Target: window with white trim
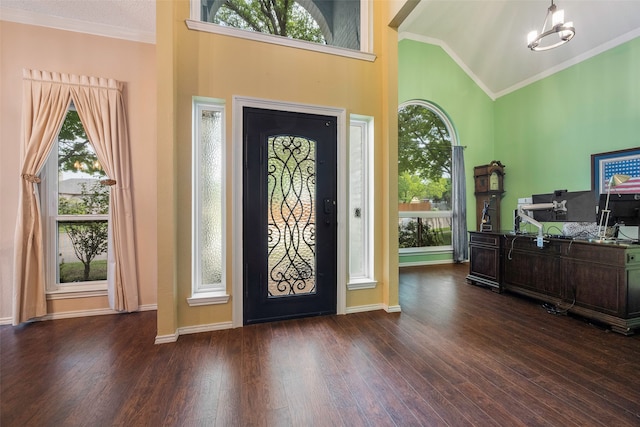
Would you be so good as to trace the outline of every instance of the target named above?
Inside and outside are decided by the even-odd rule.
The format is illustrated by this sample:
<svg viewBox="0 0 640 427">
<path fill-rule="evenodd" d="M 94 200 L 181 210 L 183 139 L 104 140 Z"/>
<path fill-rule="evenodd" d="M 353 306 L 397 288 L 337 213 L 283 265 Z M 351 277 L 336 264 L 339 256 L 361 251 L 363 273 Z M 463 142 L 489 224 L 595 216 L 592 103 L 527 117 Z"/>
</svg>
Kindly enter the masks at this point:
<svg viewBox="0 0 640 427">
<path fill-rule="evenodd" d="M 372 27 L 370 16 L 371 1 L 363 0 L 298 0 L 291 2 L 278 0 L 266 3 L 258 0 L 191 0 L 191 16 L 187 23 L 189 29 L 214 33 L 311 50 L 322 51 L 343 56 L 351 56 L 373 61 L 375 57 L 371 55 L 373 44 L 371 39 Z"/>
<path fill-rule="evenodd" d="M 107 177 L 86 134 L 75 107 L 71 104 L 67 112 L 60 131 L 41 174 L 40 192 L 44 231 L 45 257 L 45 271 L 48 294 L 90 291 L 105 291 L 107 287 L 108 270 L 107 256 L 110 243 L 109 234 L 109 189 L 101 180 Z"/>
<path fill-rule="evenodd" d="M 456 142 L 452 124 L 444 112 L 437 106 L 427 101 L 415 100 L 400 104 L 398 115 L 398 170 L 399 222 L 399 246 L 401 254 L 420 252 L 451 251 L 452 228 L 452 147 Z"/>
<path fill-rule="evenodd" d="M 192 183 L 192 296 L 187 300 L 190 305 L 202 305 L 226 303 L 229 298 L 226 291 L 225 272 L 226 261 L 225 257 L 226 233 L 225 202 L 225 146 L 224 142 L 225 112 L 223 101 L 194 99 L 193 110 Z"/>
<path fill-rule="evenodd" d="M 373 120 L 367 117 L 359 116 L 352 116 L 350 124 L 349 147 L 349 279 L 348 286 L 349 290 L 376 287 L 376 282 L 373 273 L 373 251 L 374 244 L 373 227 L 373 186 L 372 179 L 373 143 Z"/>
</svg>

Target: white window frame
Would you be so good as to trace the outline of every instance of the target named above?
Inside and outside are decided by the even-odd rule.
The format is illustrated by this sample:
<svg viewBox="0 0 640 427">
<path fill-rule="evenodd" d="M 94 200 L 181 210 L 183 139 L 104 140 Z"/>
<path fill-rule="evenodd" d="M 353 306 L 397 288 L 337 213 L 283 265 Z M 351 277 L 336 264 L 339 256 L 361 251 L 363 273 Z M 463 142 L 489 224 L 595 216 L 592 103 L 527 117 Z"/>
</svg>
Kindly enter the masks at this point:
<svg viewBox="0 0 640 427">
<path fill-rule="evenodd" d="M 58 138 L 56 138 L 41 173 L 41 183 L 39 187 L 42 193 L 41 202 L 43 222 L 43 232 L 45 255 L 45 278 L 47 299 L 74 298 L 101 296 L 107 295 L 108 280 L 65 283 L 60 283 L 58 275 L 58 222 L 81 221 L 93 220 L 100 221 L 105 221 L 109 224 L 109 214 L 83 215 L 58 215 L 58 208 L 58 153 L 59 147 Z M 112 236 L 109 231 L 107 254 L 112 249 Z M 75 109 L 72 105 L 67 110 Z M 109 274 L 109 267 L 106 272 Z"/>
<path fill-rule="evenodd" d="M 208 22 L 201 21 L 201 0 L 190 0 L 190 19 L 186 20 L 187 29 L 240 38 L 295 48 L 325 53 L 373 62 L 377 57 L 373 53 L 373 33 L 372 2 L 368 0 L 360 0 L 360 51 L 333 46 L 324 45 L 301 40 L 291 39 L 274 35 L 228 27 Z"/>
<path fill-rule="evenodd" d="M 401 103 L 398 107 L 398 111 L 410 105 L 419 105 L 431 111 L 439 117 L 445 125 L 450 135 L 452 147 L 458 145 L 457 135 L 454 127 L 451 121 L 445 113 L 435 104 L 431 102 L 422 100 L 412 100 Z M 412 248 L 399 248 L 399 255 L 411 255 L 442 253 L 453 253 L 453 245 L 442 245 L 440 246 L 427 246 Z M 454 212 L 450 211 L 416 211 L 402 212 L 398 211 L 399 218 L 452 218 Z M 451 156 L 453 161 L 453 150 Z"/>
<path fill-rule="evenodd" d="M 362 240 L 360 244 L 363 249 L 363 271 L 353 273 L 349 264 L 349 279 L 347 284 L 348 290 L 371 289 L 377 287 L 377 282 L 374 277 L 374 202 L 373 198 L 374 192 L 373 170 L 374 122 L 372 117 L 356 115 L 351 115 L 350 127 L 359 127 L 362 137 L 360 141 L 349 140 L 349 144 L 361 144 L 361 154 L 362 206 L 349 206 L 348 211 L 349 219 L 355 214 L 354 209 L 359 208 L 362 221 Z M 352 246 L 350 240 L 349 244 L 350 252 Z M 349 253 L 349 262 L 352 257 Z M 354 159 L 349 158 L 350 162 Z"/>
<path fill-rule="evenodd" d="M 398 211 L 399 218 L 446 218 L 452 220 L 453 215 L 452 211 L 446 210 L 448 211 Z M 453 251 L 453 245 L 442 245 L 440 246 L 427 246 L 407 248 L 399 248 L 399 254 L 405 254 L 438 253 L 448 253 Z"/>
<path fill-rule="evenodd" d="M 216 99 L 193 97 L 192 152 L 192 292 L 187 301 L 190 306 L 197 306 L 228 303 L 229 298 L 226 281 L 226 231 L 227 227 L 226 214 L 226 151 L 225 122 L 226 118 L 224 101 Z M 203 111 L 214 111 L 221 114 L 220 156 L 221 176 L 221 210 L 222 214 L 221 227 L 221 246 L 222 250 L 221 257 L 221 283 L 206 286 L 200 282 L 201 274 L 201 234 L 202 202 L 200 197 L 202 186 L 200 160 L 201 155 L 200 124 L 201 115 Z"/>
</svg>

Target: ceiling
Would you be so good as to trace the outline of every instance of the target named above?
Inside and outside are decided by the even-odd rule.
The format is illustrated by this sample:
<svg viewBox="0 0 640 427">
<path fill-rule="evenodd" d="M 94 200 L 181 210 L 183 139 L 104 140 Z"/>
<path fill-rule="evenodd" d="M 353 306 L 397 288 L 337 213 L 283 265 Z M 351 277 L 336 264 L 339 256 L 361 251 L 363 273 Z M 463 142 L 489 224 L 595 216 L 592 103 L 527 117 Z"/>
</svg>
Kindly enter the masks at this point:
<svg viewBox="0 0 640 427">
<path fill-rule="evenodd" d="M 0 19 L 23 23 L 45 26 L 79 32 L 133 40 L 151 43 L 155 43 L 156 0 L 0 0 Z"/>
<path fill-rule="evenodd" d="M 576 32 L 574 39 L 558 48 L 542 52 L 532 52 L 527 47 L 527 33 L 532 30 L 540 32 L 550 0 L 421 0 L 415 8 L 399 27 L 400 38 L 407 38 L 439 44 L 493 99 L 634 38 L 640 36 L 640 0 L 558 0 L 554 3 L 565 12 L 565 21 L 573 21 Z"/>
<path fill-rule="evenodd" d="M 436 44 L 442 47 L 476 82 L 493 99 L 627 41 L 640 36 L 640 0 L 556 0 L 557 7 L 565 10 L 565 20 L 574 22 L 576 36 L 571 42 L 547 52 L 532 52 L 526 48 L 526 36 L 529 31 L 541 29 L 550 0 L 421 0 L 399 27 L 400 38 L 407 38 Z M 155 43 L 155 0 L 1 0 L 0 17 L 9 20 L 106 35 Z"/>
</svg>

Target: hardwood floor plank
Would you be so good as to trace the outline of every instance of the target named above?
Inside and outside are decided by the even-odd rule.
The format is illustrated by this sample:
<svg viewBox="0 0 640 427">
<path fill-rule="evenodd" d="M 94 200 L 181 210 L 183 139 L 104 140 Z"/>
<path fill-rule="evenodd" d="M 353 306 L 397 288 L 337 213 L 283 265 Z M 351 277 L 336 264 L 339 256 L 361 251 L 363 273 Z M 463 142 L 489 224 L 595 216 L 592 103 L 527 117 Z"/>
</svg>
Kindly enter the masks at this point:
<svg viewBox="0 0 640 427">
<path fill-rule="evenodd" d="M 177 343 L 153 345 L 157 325 L 154 312 L 37 322 L 16 327 L 0 326 L 0 425 L 9 427 L 162 425 L 167 426 L 457 426 L 640 426 L 640 337 L 615 334 L 576 316 L 552 316 L 536 301 L 510 294 L 496 294 L 488 289 L 466 284 L 467 264 L 402 269 L 400 276 L 401 313 L 371 312 L 283 321 L 213 332 L 181 336 Z"/>
</svg>

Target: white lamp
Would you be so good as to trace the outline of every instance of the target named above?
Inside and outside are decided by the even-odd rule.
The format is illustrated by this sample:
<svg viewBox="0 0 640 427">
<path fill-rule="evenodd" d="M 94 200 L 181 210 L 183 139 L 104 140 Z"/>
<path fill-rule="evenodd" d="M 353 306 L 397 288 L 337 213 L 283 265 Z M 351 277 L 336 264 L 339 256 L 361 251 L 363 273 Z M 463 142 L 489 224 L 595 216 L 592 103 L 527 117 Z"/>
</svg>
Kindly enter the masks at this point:
<svg viewBox="0 0 640 427">
<path fill-rule="evenodd" d="M 629 180 L 631 177 L 627 175 L 619 174 L 615 174 L 611 176 L 608 186 L 605 207 L 601 212 L 601 216 L 598 229 L 597 241 L 606 241 L 606 231 L 610 215 L 609 204 L 610 195 L 612 187 L 619 185 Z"/>
<path fill-rule="evenodd" d="M 558 10 L 555 4 L 551 1 L 551 5 L 548 9 L 540 34 L 535 30 L 528 33 L 527 40 L 527 47 L 533 51 L 543 51 L 555 48 L 570 41 L 575 36 L 575 29 L 572 22 L 564 22 L 564 10 Z M 550 44 L 548 36 L 558 33 L 558 39 L 551 38 Z M 548 20 L 551 15 L 551 22 L 549 28 L 547 29 Z M 542 44 L 543 39 L 548 43 Z"/>
</svg>

